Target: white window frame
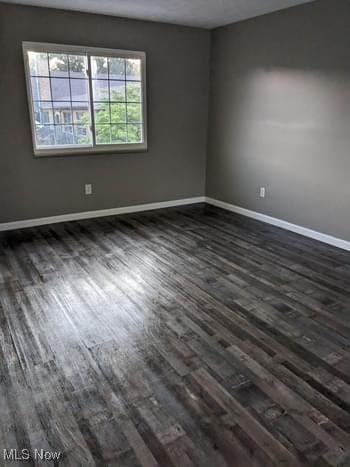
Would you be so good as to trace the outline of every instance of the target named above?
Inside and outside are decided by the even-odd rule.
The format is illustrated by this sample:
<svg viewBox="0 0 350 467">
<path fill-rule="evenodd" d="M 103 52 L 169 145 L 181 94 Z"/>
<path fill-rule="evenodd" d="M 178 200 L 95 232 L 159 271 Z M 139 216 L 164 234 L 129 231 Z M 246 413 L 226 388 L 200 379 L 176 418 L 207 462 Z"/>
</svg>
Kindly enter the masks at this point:
<svg viewBox="0 0 350 467">
<path fill-rule="evenodd" d="M 34 154 L 36 157 L 62 155 L 110 153 L 120 153 L 146 151 L 148 149 L 147 136 L 147 107 L 146 84 L 146 52 L 103 48 L 77 46 L 62 44 L 27 42 L 22 43 L 29 110 Z M 33 106 L 33 100 L 30 77 L 30 70 L 28 56 L 28 51 L 47 53 L 71 53 L 88 55 L 89 102 L 91 121 L 92 144 L 72 147 L 63 146 L 47 147 L 37 147 L 36 143 L 35 124 L 35 118 Z M 141 94 L 142 116 L 142 125 L 143 141 L 139 143 L 97 144 L 95 138 L 92 88 L 91 65 L 90 56 L 95 56 L 119 58 L 137 58 L 141 60 Z"/>
</svg>

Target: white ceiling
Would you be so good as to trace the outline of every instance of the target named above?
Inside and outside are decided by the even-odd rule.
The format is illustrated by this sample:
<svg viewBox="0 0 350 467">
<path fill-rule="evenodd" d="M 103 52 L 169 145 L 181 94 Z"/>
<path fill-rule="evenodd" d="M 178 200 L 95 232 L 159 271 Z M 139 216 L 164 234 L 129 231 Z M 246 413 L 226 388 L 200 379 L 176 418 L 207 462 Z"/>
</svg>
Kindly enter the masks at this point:
<svg viewBox="0 0 350 467">
<path fill-rule="evenodd" d="M 316 0 L 1 0 L 10 3 L 14 3 L 71 10 L 75 10 L 123 17 L 155 21 L 208 28 L 213 28 L 297 5 L 310 2 Z"/>
</svg>

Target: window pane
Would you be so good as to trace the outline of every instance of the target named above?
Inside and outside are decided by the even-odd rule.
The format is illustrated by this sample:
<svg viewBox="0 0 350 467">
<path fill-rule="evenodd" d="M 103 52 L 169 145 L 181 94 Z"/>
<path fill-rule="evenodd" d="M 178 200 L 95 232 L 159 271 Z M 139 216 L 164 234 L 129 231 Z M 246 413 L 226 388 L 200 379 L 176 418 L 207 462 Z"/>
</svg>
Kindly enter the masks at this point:
<svg viewBox="0 0 350 467">
<path fill-rule="evenodd" d="M 42 101 L 40 101 L 33 102 L 34 119 L 36 124 L 37 123 L 46 124 L 53 123 L 53 117 L 52 106 L 51 102 L 46 101 L 40 102 Z"/>
<path fill-rule="evenodd" d="M 89 104 L 84 102 L 73 102 L 72 104 L 73 116 L 73 122 L 76 123 L 89 126 L 90 124 L 90 113 Z"/>
<path fill-rule="evenodd" d="M 55 124 L 62 124 L 67 122 L 63 119 L 68 118 L 66 114 L 71 112 L 71 107 L 70 102 L 59 102 L 55 101 L 52 103 L 53 111 L 53 120 Z M 63 116 L 66 115 L 66 117 Z"/>
<path fill-rule="evenodd" d="M 108 123 L 110 122 L 110 118 L 109 103 L 107 102 L 102 102 L 100 103 L 94 103 L 94 116 L 95 124 L 100 125 L 98 124 Z"/>
<path fill-rule="evenodd" d="M 43 110 L 41 114 L 41 123 L 48 124 L 53 122 L 52 115 L 52 111 L 47 110 Z"/>
<path fill-rule="evenodd" d="M 127 101 L 132 102 L 141 102 L 141 83 L 139 82 L 129 82 L 131 81 L 127 82 L 126 83 L 127 97 Z"/>
<path fill-rule="evenodd" d="M 137 125 L 131 124 L 133 125 L 127 125 L 127 139 L 129 143 L 138 143 L 142 142 L 142 127 L 141 125 Z"/>
<path fill-rule="evenodd" d="M 126 59 L 126 79 L 129 80 L 136 80 L 140 81 L 141 79 L 141 60 L 139 59 Z"/>
<path fill-rule="evenodd" d="M 48 53 L 28 52 L 29 65 L 30 69 L 30 74 L 33 76 L 49 76 L 48 65 Z"/>
<path fill-rule="evenodd" d="M 59 101 L 70 101 L 70 89 L 69 80 L 64 78 L 53 78 L 49 81 L 51 81 L 52 96 L 52 100 Z"/>
<path fill-rule="evenodd" d="M 63 123 L 66 124 L 72 124 L 72 114 L 71 110 L 66 110 L 62 112 L 63 118 Z"/>
<path fill-rule="evenodd" d="M 110 104 L 111 116 L 111 122 L 114 123 L 121 123 L 126 122 L 126 107 L 125 103 L 112 103 Z"/>
<path fill-rule="evenodd" d="M 109 79 L 125 80 L 125 59 L 123 58 L 109 58 Z"/>
<path fill-rule="evenodd" d="M 55 145 L 55 127 L 52 125 L 36 125 L 35 129 L 36 139 L 37 146 L 48 146 Z"/>
<path fill-rule="evenodd" d="M 110 144 L 110 125 L 95 125 L 95 129 L 96 141 L 97 144 Z"/>
<path fill-rule="evenodd" d="M 121 81 L 111 81 L 109 82 L 110 86 L 110 99 L 111 101 L 120 102 L 125 102 L 125 82 Z"/>
<path fill-rule="evenodd" d="M 142 117 L 141 106 L 140 104 L 127 104 L 127 121 L 130 122 L 135 122 L 139 123 L 142 121 Z"/>
<path fill-rule="evenodd" d="M 81 145 L 90 145 L 92 142 L 92 137 L 91 132 L 89 126 L 79 125 L 75 125 L 74 128 L 75 143 Z"/>
<path fill-rule="evenodd" d="M 93 78 L 104 79 L 108 79 L 108 59 L 105 57 L 100 57 L 92 56 L 91 59 L 92 76 Z"/>
<path fill-rule="evenodd" d="M 49 58 L 50 74 L 53 77 L 68 77 L 68 59 L 67 55 L 63 54 L 49 54 Z"/>
<path fill-rule="evenodd" d="M 68 56 L 69 62 L 69 73 L 70 77 L 75 78 L 86 78 L 88 77 L 87 72 L 88 65 L 87 64 L 87 57 L 83 55 L 70 55 Z"/>
<path fill-rule="evenodd" d="M 92 81 L 93 89 L 93 97 L 94 101 L 100 101 L 108 99 L 109 97 L 108 81 L 106 80 L 94 80 Z"/>
<path fill-rule="evenodd" d="M 33 77 L 35 78 L 31 78 L 31 82 L 32 96 L 33 100 L 40 100 L 42 101 L 47 100 L 51 100 L 51 95 L 50 82 L 49 78 L 41 78 Z"/>
<path fill-rule="evenodd" d="M 71 125 L 55 125 L 56 144 L 59 145 L 70 145 L 74 144 L 74 137 L 73 126 Z"/>
<path fill-rule="evenodd" d="M 72 101 L 89 101 L 89 95 L 88 80 L 84 79 L 71 79 L 70 81 L 71 89 Z"/>
<path fill-rule="evenodd" d="M 127 141 L 127 134 L 126 125 L 111 125 L 111 139 L 112 143 L 118 144 L 119 143 L 126 143 Z"/>
</svg>

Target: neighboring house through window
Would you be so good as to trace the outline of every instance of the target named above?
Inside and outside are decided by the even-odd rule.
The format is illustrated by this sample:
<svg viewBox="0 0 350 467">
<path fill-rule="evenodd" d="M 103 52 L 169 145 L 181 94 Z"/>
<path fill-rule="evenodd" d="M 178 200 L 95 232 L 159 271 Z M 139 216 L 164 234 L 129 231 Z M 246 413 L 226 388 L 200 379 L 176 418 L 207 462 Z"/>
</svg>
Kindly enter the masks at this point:
<svg viewBox="0 0 350 467">
<path fill-rule="evenodd" d="M 41 113 L 41 123 L 47 124 L 50 123 L 50 113 L 47 111 L 43 110 Z"/>
<path fill-rule="evenodd" d="M 67 124 L 71 124 L 72 122 L 72 112 L 70 110 L 66 110 L 62 112 L 63 116 L 63 123 Z"/>
<path fill-rule="evenodd" d="M 45 155 L 104 152 L 147 150 L 146 117 L 145 53 L 139 52 L 90 48 L 51 44 L 24 43 L 23 48 L 33 137 L 34 151 L 36 155 Z"/>
</svg>

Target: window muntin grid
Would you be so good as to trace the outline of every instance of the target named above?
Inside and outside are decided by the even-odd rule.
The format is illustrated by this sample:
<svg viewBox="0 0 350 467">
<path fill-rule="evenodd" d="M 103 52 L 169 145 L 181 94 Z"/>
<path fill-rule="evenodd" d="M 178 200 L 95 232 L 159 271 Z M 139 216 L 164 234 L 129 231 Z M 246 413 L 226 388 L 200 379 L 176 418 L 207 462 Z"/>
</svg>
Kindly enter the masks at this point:
<svg viewBox="0 0 350 467">
<path fill-rule="evenodd" d="M 78 147 L 93 152 L 97 149 L 147 149 L 145 130 L 145 57 L 143 53 L 94 49 L 89 48 L 82 53 L 73 46 L 55 46 L 52 52 L 50 44 L 35 44 L 31 44 L 25 43 L 24 47 L 29 94 L 35 153 L 49 153 L 68 148 L 75 152 Z"/>
</svg>

